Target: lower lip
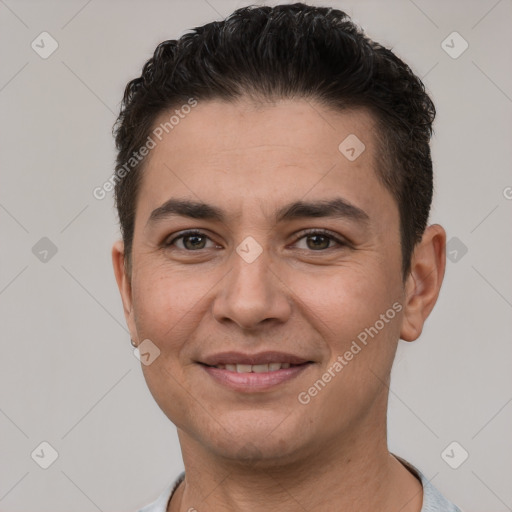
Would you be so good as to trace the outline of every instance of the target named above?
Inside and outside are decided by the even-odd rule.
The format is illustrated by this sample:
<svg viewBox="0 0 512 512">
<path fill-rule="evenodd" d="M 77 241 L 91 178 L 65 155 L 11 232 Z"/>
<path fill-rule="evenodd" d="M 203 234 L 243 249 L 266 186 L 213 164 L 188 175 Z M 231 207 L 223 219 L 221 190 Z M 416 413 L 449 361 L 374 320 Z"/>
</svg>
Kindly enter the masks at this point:
<svg viewBox="0 0 512 512">
<path fill-rule="evenodd" d="M 306 363 L 301 365 L 293 366 L 289 368 L 277 370 L 271 372 L 253 373 L 255 372 L 245 373 L 240 373 L 232 371 L 204 365 L 201 365 L 208 374 L 215 380 L 221 384 L 229 388 L 237 391 L 246 392 L 265 391 L 285 382 L 287 382 L 295 378 L 299 375 L 311 365 L 311 363 Z"/>
</svg>

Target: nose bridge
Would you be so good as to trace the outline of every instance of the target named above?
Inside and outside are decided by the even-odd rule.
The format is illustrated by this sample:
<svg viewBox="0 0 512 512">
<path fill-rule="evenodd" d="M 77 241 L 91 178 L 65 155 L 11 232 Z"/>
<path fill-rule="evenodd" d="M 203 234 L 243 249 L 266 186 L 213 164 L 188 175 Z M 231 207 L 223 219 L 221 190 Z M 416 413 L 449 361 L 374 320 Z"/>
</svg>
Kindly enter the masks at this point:
<svg viewBox="0 0 512 512">
<path fill-rule="evenodd" d="M 245 329 L 252 329 L 267 319 L 278 319 L 283 322 L 290 313 L 288 300 L 279 279 L 271 268 L 271 255 L 268 249 L 251 237 L 246 237 L 231 254 L 229 263 L 231 270 L 225 277 L 220 291 L 215 300 L 213 311 L 215 318 L 221 322 L 229 319 Z"/>
</svg>

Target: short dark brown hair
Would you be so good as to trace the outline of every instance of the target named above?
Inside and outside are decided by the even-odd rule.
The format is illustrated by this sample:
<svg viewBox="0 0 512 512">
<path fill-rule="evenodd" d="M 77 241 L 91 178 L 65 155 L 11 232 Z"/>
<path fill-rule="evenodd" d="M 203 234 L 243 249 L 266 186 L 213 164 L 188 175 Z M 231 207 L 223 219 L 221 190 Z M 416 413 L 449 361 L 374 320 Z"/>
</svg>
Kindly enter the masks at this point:
<svg viewBox="0 0 512 512">
<path fill-rule="evenodd" d="M 130 81 L 125 88 L 121 110 L 114 129 L 117 150 L 116 175 L 124 167 L 125 171 L 115 184 L 115 198 L 125 250 L 125 260 L 130 270 L 135 216 L 135 206 L 145 159 L 137 163 L 126 173 L 126 163 L 144 144 L 161 114 L 194 98 L 198 100 L 218 99 L 232 101 L 244 96 L 263 99 L 302 98 L 314 100 L 339 111 L 361 107 L 369 110 L 377 122 L 380 153 L 378 175 L 395 199 L 399 208 L 403 277 L 409 273 L 413 248 L 420 240 L 427 225 L 433 192 L 433 181 L 430 145 L 435 108 L 421 81 L 404 62 L 388 49 L 370 39 L 340 10 L 297 3 L 292 5 L 264 6 L 249 6 L 237 10 L 224 20 L 195 28 L 176 40 L 167 40 L 159 44 L 143 67 L 141 76 Z"/>
</svg>

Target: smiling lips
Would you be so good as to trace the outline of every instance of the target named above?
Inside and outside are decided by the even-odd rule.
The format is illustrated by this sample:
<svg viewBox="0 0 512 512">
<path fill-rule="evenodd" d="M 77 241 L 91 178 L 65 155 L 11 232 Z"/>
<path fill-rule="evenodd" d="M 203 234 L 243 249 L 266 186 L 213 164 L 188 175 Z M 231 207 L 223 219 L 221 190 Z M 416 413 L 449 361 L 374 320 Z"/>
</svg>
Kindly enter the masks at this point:
<svg viewBox="0 0 512 512">
<path fill-rule="evenodd" d="M 218 382 L 232 389 L 243 392 L 264 391 L 293 378 L 299 374 L 314 362 L 291 354 L 272 351 L 274 352 L 262 352 L 250 355 L 237 352 L 226 352 L 212 355 L 204 358 L 200 363 L 211 377 Z"/>
<path fill-rule="evenodd" d="M 271 351 L 266 352 L 261 352 L 253 355 L 236 352 L 225 352 L 206 357 L 202 362 L 205 365 L 238 373 L 263 373 L 277 371 L 283 369 L 287 369 L 293 366 L 301 365 L 310 361 L 294 355 L 286 353 Z"/>
<path fill-rule="evenodd" d="M 290 368 L 290 363 L 281 363 L 277 363 L 259 364 L 254 365 L 246 364 L 220 364 L 213 366 L 216 368 L 228 370 L 233 372 L 242 373 L 262 373 L 276 371 L 282 369 Z"/>
</svg>

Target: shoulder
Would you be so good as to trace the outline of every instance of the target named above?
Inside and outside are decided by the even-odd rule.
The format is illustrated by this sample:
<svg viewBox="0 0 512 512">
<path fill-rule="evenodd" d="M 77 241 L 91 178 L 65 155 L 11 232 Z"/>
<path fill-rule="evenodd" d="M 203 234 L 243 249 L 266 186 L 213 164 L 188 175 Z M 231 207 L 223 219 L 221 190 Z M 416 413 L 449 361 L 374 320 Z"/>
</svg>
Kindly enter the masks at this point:
<svg viewBox="0 0 512 512">
<path fill-rule="evenodd" d="M 183 481 L 185 474 L 183 471 L 176 479 L 167 486 L 156 500 L 142 508 L 137 512 L 166 512 L 169 501 L 179 484 Z"/>
<path fill-rule="evenodd" d="M 396 458 L 414 474 L 418 477 L 422 484 L 423 490 L 423 504 L 420 512 L 462 512 L 461 509 L 456 506 L 444 497 L 436 487 L 427 479 L 425 475 L 409 462 L 395 455 Z"/>
</svg>

